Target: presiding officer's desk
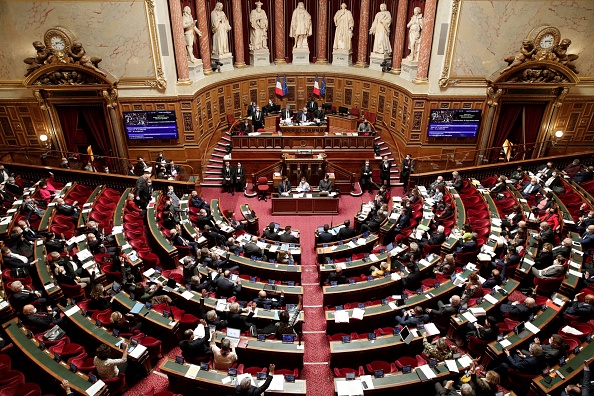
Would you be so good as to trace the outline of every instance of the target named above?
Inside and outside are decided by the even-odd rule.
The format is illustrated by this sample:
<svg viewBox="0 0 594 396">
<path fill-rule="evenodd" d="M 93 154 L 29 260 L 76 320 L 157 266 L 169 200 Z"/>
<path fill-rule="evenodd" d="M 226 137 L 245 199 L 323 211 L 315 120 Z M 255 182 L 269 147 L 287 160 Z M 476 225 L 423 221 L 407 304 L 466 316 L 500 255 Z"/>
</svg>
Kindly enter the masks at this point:
<svg viewBox="0 0 594 396">
<path fill-rule="evenodd" d="M 193 389 L 218 392 L 224 392 L 224 394 L 235 394 L 235 386 L 230 382 L 222 383 L 228 376 L 227 372 L 212 370 L 199 370 L 194 378 L 186 376 L 191 366 L 190 364 L 180 364 L 170 358 L 166 358 L 160 367 L 161 372 L 165 373 L 171 382 L 178 381 L 189 385 Z M 266 391 L 266 395 L 279 395 L 283 394 L 306 395 L 306 381 L 302 380 L 296 380 L 293 383 L 285 382 L 283 391 Z M 261 383 L 258 381 L 258 385 Z"/>
<path fill-rule="evenodd" d="M 272 215 L 316 214 L 338 214 L 339 210 L 339 200 L 338 196 L 322 196 L 318 193 L 308 193 L 294 194 L 294 193 L 287 196 L 283 196 L 276 194 L 272 194 Z"/>
<path fill-rule="evenodd" d="M 555 293 L 552 298 L 559 299 L 560 303 L 561 306 L 557 306 L 551 301 L 546 302 L 547 309 L 539 311 L 531 323 L 540 329 L 542 329 L 554 320 L 562 311 L 565 303 L 560 300 L 565 296 Z M 516 335 L 514 332 L 509 333 L 504 339 L 512 343 L 505 348 L 509 350 L 518 348 L 523 343 L 533 339 L 535 335 L 527 329 Z M 482 364 L 486 367 L 491 361 L 495 361 L 501 357 L 504 354 L 503 349 L 504 349 L 498 341 L 494 341 L 488 344 L 485 355 L 483 357 Z"/>
<path fill-rule="evenodd" d="M 434 373 L 437 377 L 430 379 L 426 379 L 423 374 L 420 374 L 420 368 L 413 369 L 410 373 L 404 374 L 400 372 L 394 373 L 386 374 L 381 378 L 373 378 L 373 374 L 371 377 L 372 384 L 368 384 L 368 389 L 363 389 L 366 396 L 368 393 L 377 394 L 394 395 L 399 391 L 414 386 L 418 386 L 422 381 L 431 383 L 442 382 L 447 379 L 455 379 L 460 377 L 461 373 L 463 374 L 465 369 L 469 368 L 470 364 L 462 365 L 460 359 L 456 359 L 456 365 L 459 372 L 450 372 L 444 362 L 436 366 Z M 338 383 L 346 381 L 346 378 L 334 378 L 335 390 L 338 386 Z M 464 356 L 464 358 L 472 359 L 470 357 Z M 361 379 L 358 376 L 356 380 Z"/>
<path fill-rule="evenodd" d="M 27 335 L 28 329 L 18 327 L 16 318 L 5 323 L 3 327 L 9 339 L 33 363 L 30 374 L 36 370 L 34 369 L 39 369 L 55 380 L 56 387 L 63 380 L 68 380 L 72 391 L 76 394 L 89 395 L 87 392 L 92 385 L 88 380 L 87 376 L 81 372 L 73 373 L 64 362 L 57 363 L 53 358 L 53 354 L 47 349 L 43 351 L 39 349 L 38 342 L 34 339 L 29 339 Z M 108 394 L 107 387 L 98 382 L 96 386 L 99 389 L 95 395 L 104 395 Z M 36 382 L 41 382 L 42 378 L 38 376 Z"/>
<path fill-rule="evenodd" d="M 405 300 L 405 304 L 399 306 L 393 301 L 388 304 L 377 304 L 364 307 L 365 312 L 362 320 L 350 320 L 349 323 L 336 323 L 335 318 L 335 310 L 329 310 L 325 312 L 328 333 L 335 333 L 342 332 L 349 333 L 355 331 L 364 331 L 371 332 L 374 328 L 383 327 L 388 323 L 393 324 L 396 311 L 402 309 L 410 309 L 420 305 L 426 308 L 436 305 L 438 300 L 445 301 L 459 289 L 449 280 L 435 288 L 426 291 L 419 295 L 417 294 L 410 296 Z M 469 274 L 473 272 L 467 270 L 460 274 L 463 279 L 467 279 Z M 354 309 L 345 309 L 351 319 Z M 344 285 L 346 286 L 356 286 L 355 285 Z M 368 282 L 359 282 L 362 283 L 370 283 Z"/>
<path fill-rule="evenodd" d="M 563 379 L 559 376 L 551 377 L 547 376 L 552 380 L 548 383 L 544 381 L 545 377 L 540 375 L 533 379 L 530 389 L 535 395 L 542 396 L 549 394 L 555 394 L 558 390 L 563 389 L 566 385 L 577 383 L 576 378 L 583 370 L 583 365 L 584 361 L 594 356 L 594 342 L 583 343 L 583 347 L 578 354 L 568 353 L 568 359 L 564 365 L 560 367 L 557 365 L 553 367 L 550 371 L 557 370 L 566 378 Z"/>
</svg>

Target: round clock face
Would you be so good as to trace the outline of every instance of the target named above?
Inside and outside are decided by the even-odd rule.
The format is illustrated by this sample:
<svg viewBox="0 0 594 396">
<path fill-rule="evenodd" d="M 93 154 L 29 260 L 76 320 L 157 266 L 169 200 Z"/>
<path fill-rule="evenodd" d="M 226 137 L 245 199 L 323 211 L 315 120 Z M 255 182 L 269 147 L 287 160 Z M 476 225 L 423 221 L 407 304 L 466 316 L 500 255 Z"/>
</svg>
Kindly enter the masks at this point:
<svg viewBox="0 0 594 396">
<path fill-rule="evenodd" d="M 554 43 L 554 36 L 551 34 L 545 34 L 541 39 L 539 43 L 540 47 L 544 49 L 547 49 L 552 47 Z"/>
<path fill-rule="evenodd" d="M 51 45 L 51 46 L 53 49 L 61 51 L 64 50 L 66 45 L 62 37 L 58 36 L 53 36 L 50 41 Z"/>
</svg>

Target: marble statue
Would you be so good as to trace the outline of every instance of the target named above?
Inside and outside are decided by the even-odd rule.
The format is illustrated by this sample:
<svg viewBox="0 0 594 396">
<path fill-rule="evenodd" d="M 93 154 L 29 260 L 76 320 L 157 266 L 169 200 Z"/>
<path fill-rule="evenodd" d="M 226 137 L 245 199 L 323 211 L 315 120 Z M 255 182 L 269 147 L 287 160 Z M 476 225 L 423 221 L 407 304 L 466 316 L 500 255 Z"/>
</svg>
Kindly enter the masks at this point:
<svg viewBox="0 0 594 396">
<path fill-rule="evenodd" d="M 418 59 L 421 33 L 423 26 L 423 18 L 420 7 L 415 7 L 414 10 L 413 15 L 407 25 L 409 29 L 409 42 L 408 46 L 410 53 L 407 58 L 407 60 L 412 61 L 417 61 Z"/>
<path fill-rule="evenodd" d="M 390 54 L 392 51 L 390 41 L 390 35 L 391 13 L 387 9 L 386 3 L 382 3 L 380 6 L 380 11 L 376 15 L 370 30 L 370 34 L 376 35 L 375 36 L 373 47 L 373 52 L 377 54 Z"/>
<path fill-rule="evenodd" d="M 351 40 L 353 36 L 354 20 L 351 11 L 346 8 L 348 6 L 342 2 L 340 10 L 337 11 L 334 17 L 334 22 L 336 27 L 334 39 L 333 49 L 351 50 Z"/>
<path fill-rule="evenodd" d="M 267 41 L 268 19 L 265 11 L 261 7 L 263 3 L 259 1 L 255 2 L 256 8 L 251 11 L 250 16 L 250 50 L 255 50 L 268 49 Z"/>
<path fill-rule="evenodd" d="M 193 19 L 191 12 L 191 8 L 189 6 L 185 6 L 183 10 L 182 19 L 182 24 L 184 29 L 184 33 L 186 45 L 188 60 L 193 63 L 196 61 L 193 51 L 193 47 L 194 43 L 195 35 L 202 36 L 202 33 L 196 26 L 197 21 Z"/>
<path fill-rule="evenodd" d="M 78 64 L 85 67 L 92 69 L 96 72 L 106 77 L 106 73 L 98 68 L 98 64 L 103 60 L 99 57 L 88 57 L 81 43 L 75 40 L 72 44 L 72 48 L 67 50 L 68 55 L 72 58 L 72 63 Z"/>
<path fill-rule="evenodd" d="M 295 39 L 295 43 L 294 48 L 303 48 L 308 49 L 307 37 L 312 35 L 312 27 L 311 16 L 305 9 L 303 2 L 299 2 L 297 7 L 294 11 L 292 16 L 289 36 Z"/>
<path fill-rule="evenodd" d="M 228 37 L 228 33 L 231 29 L 229 22 L 223 10 L 223 5 L 221 2 L 217 2 L 211 14 L 211 19 L 213 38 L 212 56 L 217 59 L 222 55 L 230 53 Z"/>
</svg>

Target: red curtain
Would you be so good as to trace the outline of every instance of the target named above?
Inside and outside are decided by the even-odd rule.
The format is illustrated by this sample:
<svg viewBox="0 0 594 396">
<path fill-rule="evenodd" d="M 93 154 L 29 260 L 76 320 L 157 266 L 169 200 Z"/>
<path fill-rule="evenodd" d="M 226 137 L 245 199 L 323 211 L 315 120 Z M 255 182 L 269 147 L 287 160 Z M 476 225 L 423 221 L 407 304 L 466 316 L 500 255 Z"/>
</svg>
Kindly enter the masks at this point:
<svg viewBox="0 0 594 396">
<path fill-rule="evenodd" d="M 546 108 L 546 104 L 542 103 L 540 104 L 530 104 L 524 105 L 525 117 L 525 132 L 526 154 L 526 158 L 531 158 L 532 153 L 541 124 L 544 113 Z"/>
<path fill-rule="evenodd" d="M 58 114 L 65 141 L 66 141 L 67 149 L 70 152 L 76 152 L 76 137 L 78 122 L 79 112 L 79 108 L 75 106 L 63 106 L 57 105 L 55 107 Z"/>
<path fill-rule="evenodd" d="M 103 151 L 103 155 L 110 156 L 111 152 L 107 127 L 105 121 L 105 114 L 101 106 L 97 105 L 98 106 L 84 106 L 79 109 L 86 122 L 90 132 L 98 146 Z"/>
<path fill-rule="evenodd" d="M 497 127 L 494 140 L 492 144 L 493 150 L 490 156 L 491 160 L 491 163 L 496 163 L 499 155 L 500 148 L 508 137 L 522 110 L 524 105 L 521 103 L 504 103 L 502 106 L 501 111 L 499 115 Z"/>
</svg>

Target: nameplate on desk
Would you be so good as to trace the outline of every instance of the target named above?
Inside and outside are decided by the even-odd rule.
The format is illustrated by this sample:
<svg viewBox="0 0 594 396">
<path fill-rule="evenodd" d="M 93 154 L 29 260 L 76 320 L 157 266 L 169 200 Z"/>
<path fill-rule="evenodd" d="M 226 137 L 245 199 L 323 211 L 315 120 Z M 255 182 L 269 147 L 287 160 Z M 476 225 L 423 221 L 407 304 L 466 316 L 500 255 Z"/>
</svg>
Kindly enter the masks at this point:
<svg viewBox="0 0 594 396">
<path fill-rule="evenodd" d="M 309 155 L 312 154 L 312 150 L 298 150 L 297 149 L 296 154 L 305 154 Z"/>
</svg>

